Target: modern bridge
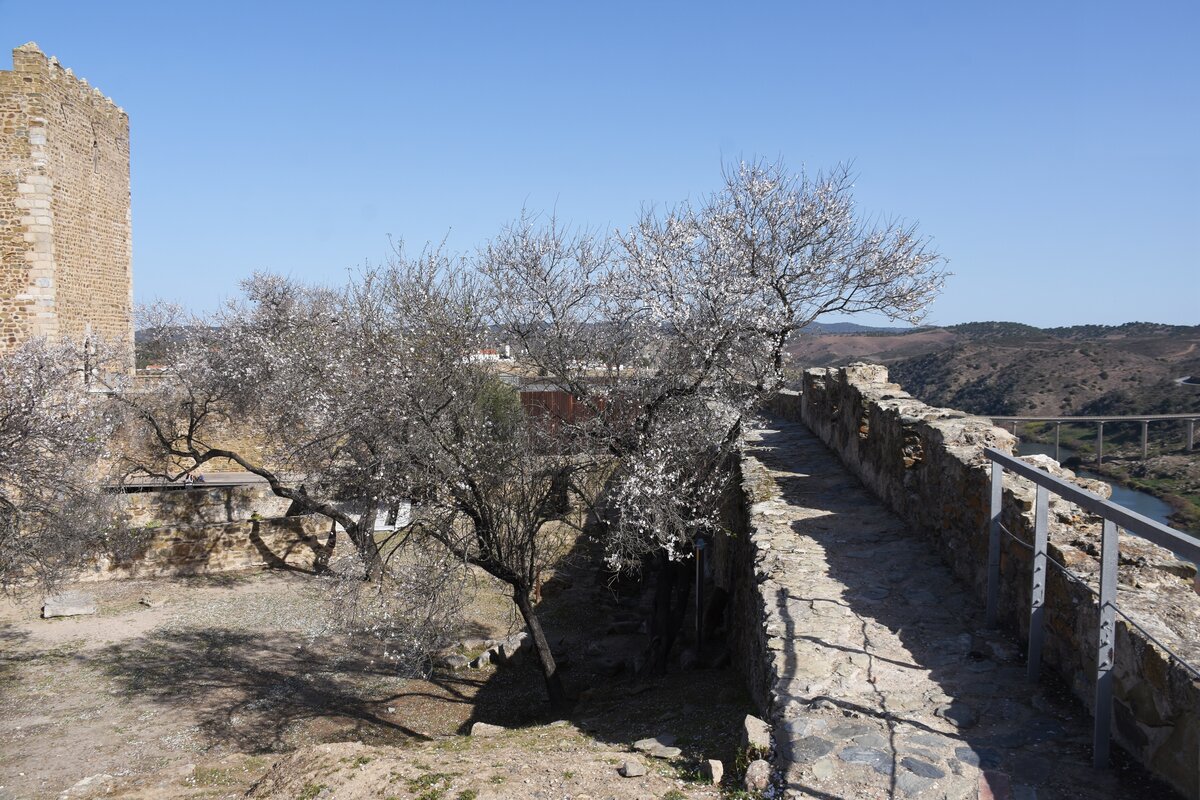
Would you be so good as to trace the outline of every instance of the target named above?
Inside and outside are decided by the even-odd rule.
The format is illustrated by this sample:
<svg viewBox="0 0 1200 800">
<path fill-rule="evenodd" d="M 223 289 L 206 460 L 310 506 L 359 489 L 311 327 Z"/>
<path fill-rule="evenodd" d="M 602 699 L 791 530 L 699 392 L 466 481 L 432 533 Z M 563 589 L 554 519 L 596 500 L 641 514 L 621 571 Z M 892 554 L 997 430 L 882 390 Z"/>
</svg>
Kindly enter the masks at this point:
<svg viewBox="0 0 1200 800">
<path fill-rule="evenodd" d="M 987 416 L 995 425 L 1011 425 L 1012 432 L 1016 435 L 1018 424 L 1028 422 L 1055 423 L 1055 459 L 1059 461 L 1059 445 L 1061 425 L 1065 423 L 1088 424 L 1095 424 L 1097 428 L 1096 442 L 1097 464 L 1101 464 L 1103 459 L 1103 443 L 1104 427 L 1106 423 L 1141 423 L 1142 460 L 1146 460 L 1148 456 L 1148 434 L 1150 422 L 1177 422 L 1181 421 L 1186 423 L 1186 452 L 1194 451 L 1195 435 L 1195 424 L 1200 418 L 1200 413 L 1185 414 L 1111 415 L 1069 416 Z"/>
</svg>

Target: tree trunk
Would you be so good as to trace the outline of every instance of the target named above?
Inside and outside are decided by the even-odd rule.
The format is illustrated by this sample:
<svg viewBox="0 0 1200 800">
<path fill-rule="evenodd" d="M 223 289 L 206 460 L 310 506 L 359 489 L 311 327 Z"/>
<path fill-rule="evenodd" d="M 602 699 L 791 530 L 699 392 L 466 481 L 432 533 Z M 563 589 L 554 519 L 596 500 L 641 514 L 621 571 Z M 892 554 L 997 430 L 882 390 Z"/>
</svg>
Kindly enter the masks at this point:
<svg viewBox="0 0 1200 800">
<path fill-rule="evenodd" d="M 378 545 L 374 537 L 374 515 L 369 520 L 362 519 L 347 530 L 348 535 L 363 562 L 365 569 L 365 580 L 370 581 L 379 579 L 382 575 L 382 561 Z"/>
<path fill-rule="evenodd" d="M 337 543 L 337 528 L 336 523 L 331 522 L 329 534 L 325 545 L 317 547 L 316 555 L 314 561 L 314 573 L 321 575 L 326 574 L 330 571 L 329 564 Z"/>
<path fill-rule="evenodd" d="M 528 628 L 544 679 L 550 705 L 556 711 L 564 709 L 567 705 L 566 696 L 551 649 L 535 612 L 528 588 L 521 586 L 514 586 L 514 599 Z"/>
</svg>

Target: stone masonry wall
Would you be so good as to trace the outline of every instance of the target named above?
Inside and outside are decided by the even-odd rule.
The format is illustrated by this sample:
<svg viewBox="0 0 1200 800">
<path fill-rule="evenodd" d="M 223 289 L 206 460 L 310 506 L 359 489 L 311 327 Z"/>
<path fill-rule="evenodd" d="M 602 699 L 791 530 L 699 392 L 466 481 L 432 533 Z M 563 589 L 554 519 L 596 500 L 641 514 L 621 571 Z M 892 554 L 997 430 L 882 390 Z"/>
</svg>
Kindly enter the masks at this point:
<svg viewBox="0 0 1200 800">
<path fill-rule="evenodd" d="M 0 350 L 33 336 L 81 338 L 88 333 L 119 345 L 132 371 L 133 359 L 129 120 L 122 109 L 31 43 L 13 50 L 13 70 L 0 72 Z"/>
<path fill-rule="evenodd" d="M 99 558 L 79 579 L 86 581 L 99 581 L 129 577 L 147 577 L 202 574 L 259 568 L 266 566 L 309 569 L 328 543 L 329 521 L 317 516 L 285 516 L 291 503 L 259 485 L 234 486 L 135 492 L 126 495 L 125 511 L 128 524 L 141 532 L 137 546 L 129 552 Z"/>
<path fill-rule="evenodd" d="M 186 576 L 236 571 L 265 567 L 311 569 L 317 557 L 328 545 L 329 521 L 315 516 L 298 516 L 269 519 L 249 520 L 221 524 L 159 527 L 148 530 L 139 549 L 120 558 L 106 557 L 100 559 L 78 579 L 87 582 L 136 577 Z"/>
<path fill-rule="evenodd" d="M 277 497 L 264 485 L 239 485 L 207 488 L 196 486 L 186 490 L 146 491 L 127 494 L 125 506 L 130 524 L 140 527 L 149 526 L 179 526 L 199 524 L 219 524 L 285 516 L 291 504 L 289 500 Z"/>
<path fill-rule="evenodd" d="M 763 624 L 750 623 L 766 619 L 766 609 L 760 585 L 765 577 L 761 554 L 755 547 L 750 526 L 751 508 L 766 492 L 761 466 L 740 459 L 734 465 L 735 477 L 725 498 L 722 520 L 729 535 L 713 539 L 712 578 L 717 588 L 728 593 L 728 617 L 738 622 L 726 626 L 728 642 L 733 654 L 733 662 L 738 664 L 752 698 L 761 713 L 767 715 L 771 706 L 772 689 L 777 676 L 767 641 L 775 632 L 768 632 Z"/>
<path fill-rule="evenodd" d="M 1015 438 L 984 419 L 925 405 L 890 382 L 884 367 L 855 364 L 847 368 L 807 370 L 801 397 L 784 395 L 775 410 L 794 419 L 798 410 L 806 423 L 876 495 L 916 530 L 924 532 L 956 573 L 981 599 L 985 597 L 989 519 L 990 471 L 982 449 L 987 446 L 1012 453 Z M 1118 616 L 1115 661 L 1114 740 L 1190 798 L 1200 798 L 1200 683 L 1146 636 Z M 1168 552 L 1142 540 L 1122 535 L 1118 607 L 1191 664 L 1200 664 L 1200 598 L 1192 589 L 1193 570 Z M 1098 615 L 1092 594 L 1051 566 L 1047 582 L 1044 663 L 1059 674 L 1086 706 L 1093 704 Z M 1099 525 L 1072 503 L 1052 500 L 1049 556 L 1081 575 L 1094 590 L 1098 587 Z M 1000 610 L 1003 623 L 1027 634 L 1032 554 L 1003 535 Z M 1021 541 L 1032 542 L 1034 490 L 1030 482 L 1006 473 L 1004 523 Z M 1073 478 L 1056 465 L 1038 463 Z"/>
</svg>

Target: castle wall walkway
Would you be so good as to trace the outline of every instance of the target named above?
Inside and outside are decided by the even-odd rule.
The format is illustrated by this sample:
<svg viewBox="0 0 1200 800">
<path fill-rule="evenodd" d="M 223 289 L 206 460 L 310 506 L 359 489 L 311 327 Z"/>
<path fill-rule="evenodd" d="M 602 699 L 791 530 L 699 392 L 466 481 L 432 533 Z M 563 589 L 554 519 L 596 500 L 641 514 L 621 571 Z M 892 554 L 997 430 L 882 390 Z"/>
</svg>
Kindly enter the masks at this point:
<svg viewBox="0 0 1200 800">
<path fill-rule="evenodd" d="M 1008 634 L 984 629 L 983 608 L 943 562 L 929 542 L 894 515 L 801 423 L 776 419 L 753 434 L 742 462 L 745 535 L 737 536 L 732 563 L 753 571 L 756 581 L 735 600 L 740 615 L 755 614 L 762 624 L 746 628 L 749 639 L 738 644 L 744 663 L 750 663 L 749 683 L 769 716 L 775 739 L 775 764 L 791 797 L 850 798 L 1126 798 L 1171 797 L 1174 793 L 1138 767 L 1097 772 L 1091 766 L 1089 715 L 1062 686 L 1027 683 L 1020 647 Z"/>
</svg>

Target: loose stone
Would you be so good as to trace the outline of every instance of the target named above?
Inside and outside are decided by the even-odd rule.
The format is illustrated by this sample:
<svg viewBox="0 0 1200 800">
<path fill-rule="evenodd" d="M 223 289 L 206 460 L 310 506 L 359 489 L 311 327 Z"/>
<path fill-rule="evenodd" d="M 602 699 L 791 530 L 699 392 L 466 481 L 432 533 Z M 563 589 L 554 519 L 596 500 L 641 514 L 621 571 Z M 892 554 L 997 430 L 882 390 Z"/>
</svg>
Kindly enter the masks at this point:
<svg viewBox="0 0 1200 800">
<path fill-rule="evenodd" d="M 667 760 L 678 757 L 682 752 L 681 748 L 675 747 L 658 746 L 647 751 L 649 755 L 655 758 Z"/>
<path fill-rule="evenodd" d="M 712 759 L 708 759 L 701 764 L 701 774 L 707 781 L 713 785 L 719 785 L 722 780 L 724 772 L 723 764 L 720 760 Z"/>
<path fill-rule="evenodd" d="M 440 662 L 443 667 L 454 671 L 458 671 L 468 666 L 470 662 L 466 657 L 460 654 L 451 654 L 441 658 Z"/>
<path fill-rule="evenodd" d="M 638 759 L 626 759 L 619 770 L 620 774 L 624 777 L 629 778 L 644 776 L 647 771 L 645 766 Z"/>
<path fill-rule="evenodd" d="M 86 615 L 93 615 L 97 613 L 97 608 L 93 596 L 80 592 L 64 592 L 57 594 L 45 596 L 43 600 L 42 616 L 45 618 Z"/>
<path fill-rule="evenodd" d="M 752 715 L 746 715 L 743 724 L 741 744 L 743 748 L 751 748 L 764 752 L 770 749 L 770 727 L 766 722 Z"/>
<path fill-rule="evenodd" d="M 766 790 L 770 783 L 770 764 L 761 758 L 750 763 L 747 768 L 744 780 L 744 785 L 747 791 L 752 792 L 761 792 Z"/>
<path fill-rule="evenodd" d="M 644 752 L 648 753 L 658 748 L 673 746 L 676 741 L 676 737 L 670 734 L 661 734 L 657 736 L 645 738 L 634 742 L 633 749 L 640 752 Z"/>
</svg>

